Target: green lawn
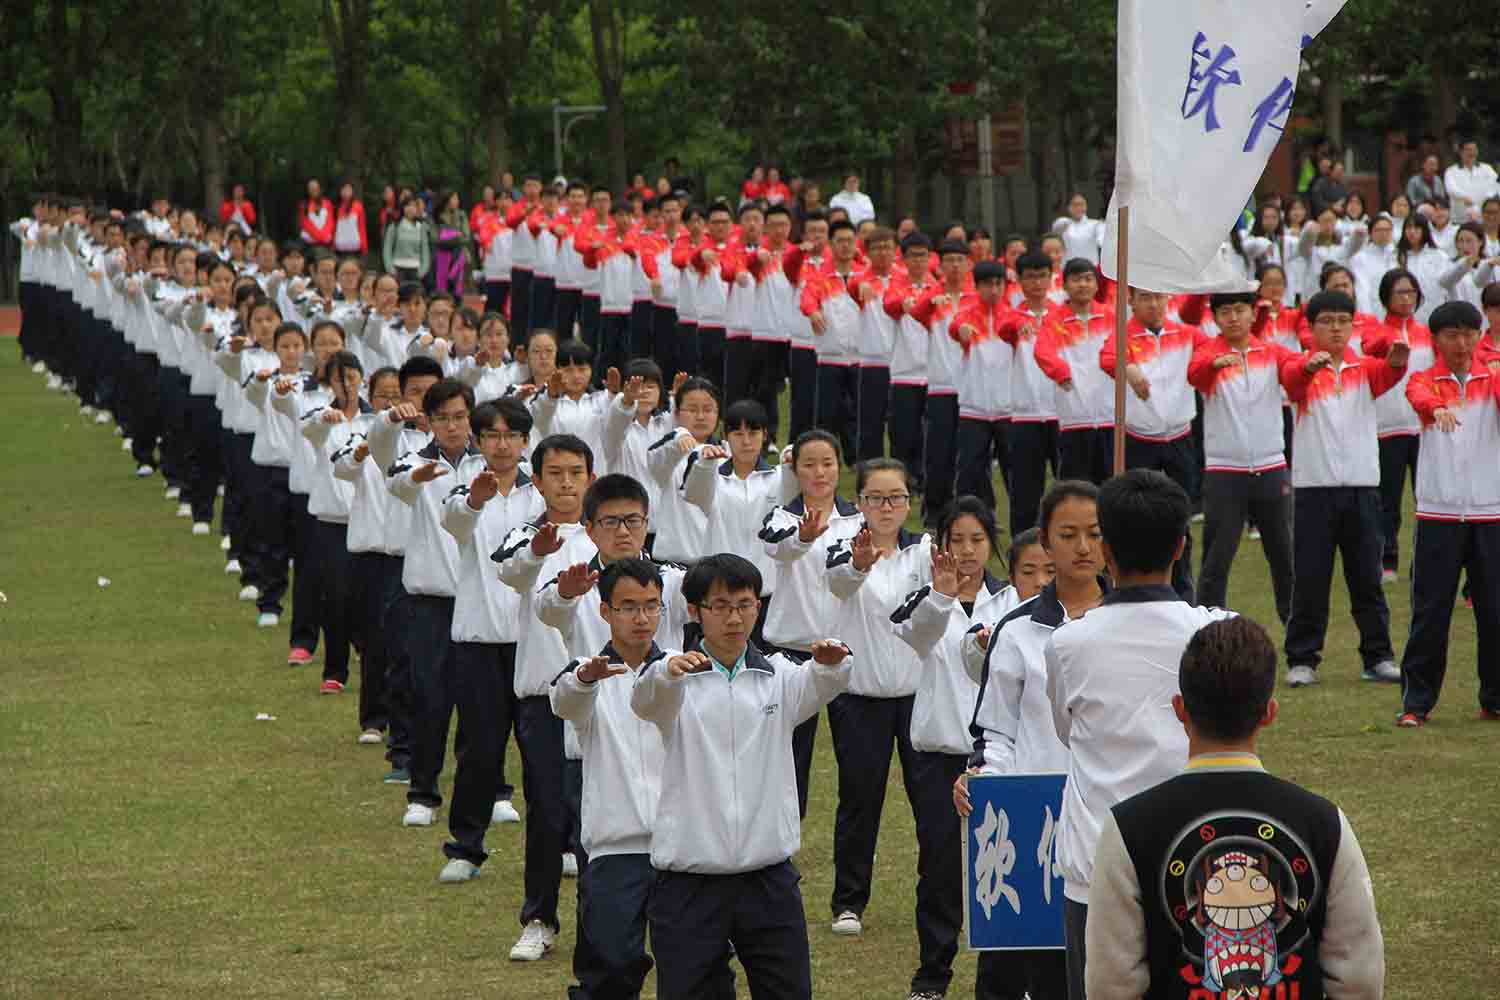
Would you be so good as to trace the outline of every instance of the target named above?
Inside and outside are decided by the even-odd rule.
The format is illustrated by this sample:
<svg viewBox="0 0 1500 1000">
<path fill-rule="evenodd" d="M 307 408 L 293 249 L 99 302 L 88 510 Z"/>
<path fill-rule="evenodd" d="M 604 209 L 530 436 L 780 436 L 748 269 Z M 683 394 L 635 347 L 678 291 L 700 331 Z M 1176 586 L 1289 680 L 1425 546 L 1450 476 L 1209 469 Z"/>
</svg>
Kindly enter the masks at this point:
<svg viewBox="0 0 1500 1000">
<path fill-rule="evenodd" d="M 46 389 L 6 345 L 0 375 L 8 427 L 0 441 L 0 637 L 5 679 L 0 697 L 0 757 L 8 777 L 0 835 L 11 847 L 0 862 L 0 995 L 34 997 L 456 996 L 561 997 L 570 975 L 574 889 L 564 886 L 563 936 L 554 957 L 529 966 L 505 958 L 517 932 L 522 832 L 515 824 L 493 830 L 494 857 L 481 880 L 455 888 L 436 884 L 445 829 L 402 830 L 403 790 L 382 784 L 379 750 L 355 745 L 354 696 L 317 697 L 317 668 L 287 669 L 285 631 L 258 632 L 213 539 L 193 538 L 162 496 L 161 480 L 137 481 L 110 430 L 81 421 L 73 399 Z M 1475 721 L 1473 618 L 1457 614 L 1449 686 L 1434 722 L 1421 732 L 1395 730 L 1396 688 L 1361 684 L 1346 596 L 1337 592 L 1323 685 L 1282 695 L 1282 715 L 1265 748 L 1270 768 L 1333 798 L 1347 810 L 1369 859 L 1386 937 L 1389 997 L 1429 1000 L 1489 995 L 1500 970 L 1500 919 L 1493 847 L 1500 824 L 1499 727 Z M 903 997 L 917 956 L 912 920 L 915 847 L 898 771 L 893 776 L 865 935 L 838 939 L 827 930 L 835 769 L 826 727 L 821 731 L 802 855 L 817 995 L 835 998 Z M 1274 626 L 1268 579 L 1258 549 L 1245 545 L 1230 592 L 1234 607 Z M 1405 637 L 1409 603 L 1404 585 L 1390 591 L 1397 648 Z M 951 996 L 972 996 L 974 957 L 963 954 Z"/>
</svg>

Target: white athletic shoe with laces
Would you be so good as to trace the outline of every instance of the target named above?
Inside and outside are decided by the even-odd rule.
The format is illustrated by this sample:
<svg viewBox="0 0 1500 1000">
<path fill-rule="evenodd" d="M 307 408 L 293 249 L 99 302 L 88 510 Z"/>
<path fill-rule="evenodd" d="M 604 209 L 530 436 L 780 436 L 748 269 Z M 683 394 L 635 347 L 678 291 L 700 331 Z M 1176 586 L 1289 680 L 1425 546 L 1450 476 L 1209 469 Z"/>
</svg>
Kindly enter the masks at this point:
<svg viewBox="0 0 1500 1000">
<path fill-rule="evenodd" d="M 436 812 L 435 808 L 419 803 L 408 803 L 402 821 L 403 827 L 424 827 L 433 825 Z"/>
<path fill-rule="evenodd" d="M 525 927 L 520 937 L 510 952 L 510 960 L 515 961 L 538 961 L 553 948 L 556 938 L 556 933 L 540 921 L 534 920 Z"/>
<path fill-rule="evenodd" d="M 231 559 L 226 563 L 224 571 L 226 575 L 237 575 L 242 572 L 242 567 L 237 559 Z"/>
<path fill-rule="evenodd" d="M 512 802 L 508 800 L 497 800 L 494 804 L 492 810 L 492 824 L 519 823 L 520 817 Z"/>
<path fill-rule="evenodd" d="M 174 486 L 168 486 L 164 492 L 164 499 L 171 501 L 179 499 L 181 494 L 180 487 Z"/>
<path fill-rule="evenodd" d="M 473 863 L 461 858 L 455 858 L 449 860 L 441 870 L 438 879 L 439 883 L 452 884 L 466 882 L 478 877 L 483 869 Z"/>
<path fill-rule="evenodd" d="M 262 628 L 273 628 L 279 625 L 279 617 L 276 613 L 270 612 L 263 612 L 258 615 L 257 622 L 257 627 Z"/>
<path fill-rule="evenodd" d="M 192 536 L 206 536 L 210 534 L 211 530 L 211 526 L 206 522 L 194 522 L 191 529 Z"/>
<path fill-rule="evenodd" d="M 239 593 L 238 600 L 245 602 L 252 602 L 258 600 L 260 594 L 258 588 L 253 584 L 246 584 Z"/>
<path fill-rule="evenodd" d="M 562 876 L 568 878 L 578 878 L 579 870 L 576 855 L 571 852 L 565 852 L 562 856 Z"/>
<path fill-rule="evenodd" d="M 860 917 L 852 911 L 843 911 L 834 918 L 831 925 L 831 929 L 834 934 L 845 936 L 856 936 L 862 934 L 862 923 Z"/>
</svg>

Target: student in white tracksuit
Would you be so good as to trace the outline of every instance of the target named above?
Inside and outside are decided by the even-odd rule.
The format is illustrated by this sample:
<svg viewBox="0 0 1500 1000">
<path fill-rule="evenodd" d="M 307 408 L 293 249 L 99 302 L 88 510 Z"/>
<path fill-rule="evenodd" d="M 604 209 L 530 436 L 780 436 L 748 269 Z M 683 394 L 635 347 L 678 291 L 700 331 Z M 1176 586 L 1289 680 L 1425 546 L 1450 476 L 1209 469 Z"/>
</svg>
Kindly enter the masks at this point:
<svg viewBox="0 0 1500 1000">
<path fill-rule="evenodd" d="M 993 630 L 982 666 L 980 692 L 971 729 L 976 744 L 969 770 L 955 786 L 954 798 L 960 817 L 970 812 L 966 783 L 968 775 L 1067 772 L 1069 752 L 1057 739 L 1046 689 L 1045 645 L 1057 628 L 1097 605 L 1107 588 L 1097 515 L 1097 489 L 1088 482 L 1060 481 L 1050 488 L 1041 506 L 1040 527 L 1029 532 L 1032 542 L 1058 571 L 1053 579 L 1004 618 Z M 1066 969 L 1062 951 L 985 952 L 980 956 L 975 995 L 980 1000 L 1018 1000 L 1027 993 L 1035 1000 L 1059 1000 L 1066 995 Z"/>
<path fill-rule="evenodd" d="M 965 633 L 979 622 L 1001 619 L 1017 602 L 1016 590 L 987 573 L 985 566 L 997 548 L 999 528 L 993 511 L 975 497 L 965 495 L 951 504 L 938 524 L 937 547 L 929 547 L 928 584 L 912 592 L 890 618 L 895 634 L 913 651 L 921 665 L 911 718 L 912 772 L 907 781 L 916 823 L 918 847 L 916 909 L 919 964 L 911 982 L 912 995 L 943 995 L 949 986 L 963 918 L 962 831 L 951 801 L 951 787 L 966 766 L 971 747 L 968 729 L 979 688 L 964 667 L 961 649 Z"/>
<path fill-rule="evenodd" d="M 659 505 L 653 512 L 653 555 L 658 558 L 687 565 L 707 555 L 708 521 L 703 511 L 686 500 L 682 493 L 690 456 L 700 445 L 721 443 L 714 435 L 721 414 L 721 400 L 713 383 L 699 376 L 682 380 L 673 391 L 673 410 L 676 426 L 647 448 L 647 468 L 658 489 Z"/>
<path fill-rule="evenodd" d="M 748 977 L 752 995 L 801 1000 L 812 998 L 810 955 L 799 874 L 790 859 L 801 847 L 793 747 L 793 729 L 848 686 L 852 666 L 849 647 L 834 638 L 811 643 L 810 662 L 796 662 L 780 652 L 767 657 L 750 643 L 761 584 L 757 569 L 742 557 L 725 553 L 701 559 L 684 580 L 684 593 L 703 628 L 703 640 L 681 656 L 655 662 L 636 679 L 630 703 L 635 714 L 657 726 L 664 744 L 660 799 L 674 806 L 658 812 L 651 836 L 651 863 L 658 876 L 647 908 L 661 1000 L 693 1000 L 710 995 L 725 973 L 725 955 L 731 941 Z"/>
<path fill-rule="evenodd" d="M 858 509 L 837 495 L 840 469 L 839 440 L 825 430 L 812 430 L 799 437 L 783 460 L 789 459 L 801 491 L 792 501 L 771 511 L 762 524 L 759 537 L 765 551 L 775 563 L 773 591 L 778 597 L 767 613 L 763 631 L 768 648 L 778 649 L 801 661 L 810 654 L 812 643 L 834 622 L 834 599 L 825 579 L 828 548 L 855 535 L 864 523 Z M 796 732 L 794 744 L 797 767 L 800 811 L 805 817 L 811 760 L 818 726 L 814 715 Z"/>
<path fill-rule="evenodd" d="M 661 369 L 654 360 L 643 358 L 630 362 L 623 374 L 624 384 L 613 386 L 611 400 L 604 411 L 602 435 L 605 468 L 634 478 L 645 486 L 653 514 L 661 508 L 661 491 L 659 481 L 651 475 L 648 455 L 651 444 L 674 432 L 675 421 L 666 404 L 667 396 Z"/>
</svg>

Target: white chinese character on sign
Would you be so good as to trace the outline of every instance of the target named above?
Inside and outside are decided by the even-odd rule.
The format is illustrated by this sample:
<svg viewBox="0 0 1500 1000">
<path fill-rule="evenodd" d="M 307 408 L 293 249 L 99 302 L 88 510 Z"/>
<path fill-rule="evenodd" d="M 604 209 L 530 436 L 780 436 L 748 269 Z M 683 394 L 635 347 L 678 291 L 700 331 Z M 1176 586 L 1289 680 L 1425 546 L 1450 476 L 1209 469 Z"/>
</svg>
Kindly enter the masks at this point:
<svg viewBox="0 0 1500 1000">
<path fill-rule="evenodd" d="M 1056 859 L 1056 840 L 1057 826 L 1049 805 L 1045 805 L 1044 823 L 1037 851 L 1037 861 L 1042 871 L 1042 881 L 1044 898 L 1047 903 L 1051 902 L 1052 879 L 1062 874 L 1060 866 Z"/>
<path fill-rule="evenodd" d="M 1018 890 L 1006 884 L 1005 879 L 1012 871 L 1016 860 L 1016 847 L 1008 837 L 1009 822 L 1007 813 L 1002 808 L 997 815 L 992 803 L 986 803 L 984 819 L 974 835 L 980 846 L 975 864 L 976 899 L 988 920 L 992 908 L 1003 897 L 1018 916 L 1022 910 Z"/>
</svg>

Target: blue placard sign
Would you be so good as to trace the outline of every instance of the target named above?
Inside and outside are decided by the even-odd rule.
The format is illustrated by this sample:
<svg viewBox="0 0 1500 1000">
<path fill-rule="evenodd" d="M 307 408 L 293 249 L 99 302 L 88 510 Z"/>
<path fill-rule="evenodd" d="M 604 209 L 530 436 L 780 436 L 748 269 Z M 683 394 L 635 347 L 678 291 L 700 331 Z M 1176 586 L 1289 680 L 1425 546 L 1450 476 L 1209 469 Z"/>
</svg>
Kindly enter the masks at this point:
<svg viewBox="0 0 1500 1000">
<path fill-rule="evenodd" d="M 972 776 L 968 783 L 972 812 L 964 824 L 965 852 L 965 919 L 968 947 L 973 950 L 1064 949 L 1063 882 L 1056 859 L 1056 844 L 1065 773 Z"/>
</svg>

